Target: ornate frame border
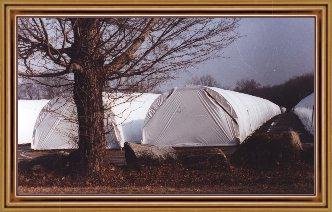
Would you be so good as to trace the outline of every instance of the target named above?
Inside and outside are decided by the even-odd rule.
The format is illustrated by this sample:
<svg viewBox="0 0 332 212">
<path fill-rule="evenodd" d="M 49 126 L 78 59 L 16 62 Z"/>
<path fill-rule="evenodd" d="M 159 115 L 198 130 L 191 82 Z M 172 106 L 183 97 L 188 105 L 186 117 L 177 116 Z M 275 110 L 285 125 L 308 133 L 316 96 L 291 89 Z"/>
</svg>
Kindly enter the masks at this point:
<svg viewBox="0 0 332 212">
<path fill-rule="evenodd" d="M 234 2 L 226 0 L 219 1 L 213 0 L 192 1 L 186 0 L 177 1 L 171 0 L 162 0 L 157 4 L 152 0 L 146 0 L 139 2 L 132 0 L 122 0 L 118 2 L 99 1 L 91 2 L 84 0 L 79 2 L 72 0 L 68 1 L 40 0 L 6 0 L 0 3 L 1 16 L 0 29 L 1 27 L 0 42 L 2 47 L 0 51 L 1 66 L 0 89 L 1 93 L 0 146 L 1 157 L 0 162 L 0 193 L 1 210 L 6 211 L 70 211 L 74 209 L 103 211 L 110 210 L 167 210 L 173 209 L 178 211 L 191 209 L 202 210 L 215 210 L 219 208 L 230 210 L 247 210 L 262 211 L 268 209 L 279 211 L 299 210 L 304 211 L 310 211 L 314 209 L 318 211 L 331 211 L 332 184 L 331 179 L 332 147 L 331 134 L 328 129 L 331 129 L 331 61 L 328 57 L 331 53 L 331 13 L 332 5 L 329 0 L 307 0 L 300 3 L 296 0 L 260 1 L 253 2 L 245 0 Z M 207 15 L 211 16 L 226 15 L 257 16 L 314 16 L 316 20 L 316 103 L 317 107 L 316 114 L 317 119 L 316 146 L 316 196 L 311 196 L 23 196 L 17 196 L 15 191 L 16 179 L 16 147 L 15 143 L 16 137 L 16 96 L 15 92 L 16 84 L 15 55 L 15 17 L 19 15 L 65 15 L 107 15 L 111 13 L 113 15 L 183 15 L 187 16 L 194 15 Z"/>
</svg>

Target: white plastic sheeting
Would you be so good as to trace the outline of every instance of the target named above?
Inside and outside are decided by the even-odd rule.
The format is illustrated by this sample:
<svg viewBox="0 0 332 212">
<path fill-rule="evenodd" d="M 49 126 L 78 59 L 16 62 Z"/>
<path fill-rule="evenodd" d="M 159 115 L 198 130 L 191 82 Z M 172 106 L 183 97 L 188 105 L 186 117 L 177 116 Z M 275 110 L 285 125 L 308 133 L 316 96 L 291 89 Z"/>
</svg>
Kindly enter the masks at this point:
<svg viewBox="0 0 332 212">
<path fill-rule="evenodd" d="M 115 130 L 116 139 L 122 148 L 125 142 L 130 142 L 141 143 L 142 137 L 142 130 L 144 123 L 145 118 L 150 106 L 159 95 L 160 94 L 146 93 L 138 93 L 134 94 L 126 95 L 125 96 L 115 101 L 115 106 L 111 109 L 112 113 L 106 113 L 108 116 L 107 120 L 113 123 Z M 106 98 L 106 101 L 111 99 L 113 98 Z M 112 104 L 108 101 L 108 105 Z M 111 141 L 111 138 L 107 139 Z"/>
<path fill-rule="evenodd" d="M 74 104 L 72 100 L 68 101 L 68 100 L 61 97 L 58 97 L 51 100 L 43 109 L 39 115 L 34 127 L 33 141 L 31 144 L 31 148 L 36 150 L 57 149 L 66 149 L 77 148 L 77 144 L 76 140 L 78 136 L 78 130 L 76 113 L 76 109 Z"/>
<path fill-rule="evenodd" d="M 18 134 L 17 132 L 18 140 L 18 144 L 24 144 L 31 143 L 33 134 L 34 124 L 36 121 L 39 114 L 43 107 L 47 104 L 49 100 L 18 100 L 18 104 L 17 108 L 18 114 Z"/>
<path fill-rule="evenodd" d="M 314 93 L 311 94 L 300 101 L 294 108 L 294 113 L 298 116 L 305 127 L 305 129 L 311 133 L 313 136 L 314 134 L 314 127 L 315 129 L 314 119 L 315 115 L 314 117 L 315 112 L 314 108 L 315 102 Z"/>
<path fill-rule="evenodd" d="M 110 108 L 105 111 L 105 124 L 107 148 L 118 148 L 123 147 L 124 142 L 141 142 L 142 136 L 142 128 L 146 114 L 150 106 L 159 95 L 157 94 L 142 93 L 126 94 L 115 94 L 103 93 L 104 108 Z M 77 111 L 72 99 L 57 98 L 50 101 L 44 108 L 40 114 L 36 123 L 35 128 L 32 145 L 32 149 L 40 150 L 51 149 L 74 149 L 78 147 L 77 145 L 78 134 Z"/>
<path fill-rule="evenodd" d="M 223 89 L 210 87 L 199 86 L 193 87 L 177 88 L 170 92 L 161 95 L 151 106 L 147 116 L 143 130 L 143 144 L 148 144 L 160 146 L 232 146 L 237 145 L 245 140 L 245 138 L 251 134 L 263 124 L 273 117 L 281 113 L 281 110 L 279 106 L 267 100 L 249 95 Z"/>
</svg>

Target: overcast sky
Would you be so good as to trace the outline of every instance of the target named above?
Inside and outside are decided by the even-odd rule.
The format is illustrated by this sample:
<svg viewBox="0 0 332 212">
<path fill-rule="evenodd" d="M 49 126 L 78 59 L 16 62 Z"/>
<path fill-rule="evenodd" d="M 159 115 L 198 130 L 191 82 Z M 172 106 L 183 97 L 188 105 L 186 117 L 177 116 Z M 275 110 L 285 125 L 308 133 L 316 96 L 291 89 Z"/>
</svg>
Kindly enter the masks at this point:
<svg viewBox="0 0 332 212">
<path fill-rule="evenodd" d="M 166 83 L 160 89 L 165 90 L 178 86 L 183 86 L 194 76 L 200 76 L 206 74 L 212 75 L 222 86 L 233 87 L 236 82 L 242 79 L 254 79 L 263 85 L 267 85 L 280 84 L 294 76 L 302 75 L 304 73 L 313 72 L 315 67 L 315 19 L 309 18 L 244 18 L 240 20 L 238 31 L 242 37 L 230 46 L 223 50 L 224 54 L 223 58 L 219 58 L 207 61 L 191 69 L 187 72 L 180 74 L 177 79 Z"/>
</svg>

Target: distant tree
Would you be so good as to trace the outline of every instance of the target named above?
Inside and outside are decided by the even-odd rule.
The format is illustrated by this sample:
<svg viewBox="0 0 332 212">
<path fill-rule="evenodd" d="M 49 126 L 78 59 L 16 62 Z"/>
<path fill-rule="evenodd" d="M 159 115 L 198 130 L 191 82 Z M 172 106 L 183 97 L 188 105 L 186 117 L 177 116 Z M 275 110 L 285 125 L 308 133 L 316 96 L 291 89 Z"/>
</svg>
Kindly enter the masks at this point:
<svg viewBox="0 0 332 212">
<path fill-rule="evenodd" d="M 72 84 L 68 79 L 64 79 L 59 77 L 49 78 L 36 78 L 19 77 L 17 90 L 18 88 L 18 99 L 28 99 L 32 100 L 37 99 L 51 99 L 58 96 L 68 94 L 72 92 Z"/>
<path fill-rule="evenodd" d="M 198 76 L 191 77 L 193 78 L 186 84 L 193 85 L 199 85 L 213 87 L 219 87 L 219 84 L 215 78 L 208 74 L 198 77 Z"/>
<path fill-rule="evenodd" d="M 17 32 L 19 75 L 32 78 L 50 78 L 66 76 L 73 73 L 72 91 L 77 110 L 77 114 L 79 126 L 78 152 L 87 171 L 91 174 L 100 172 L 106 150 L 106 140 L 104 132 L 104 109 L 102 95 L 106 85 L 111 92 L 130 92 L 134 90 L 150 89 L 170 79 L 178 72 L 208 59 L 220 56 L 223 49 L 239 37 L 234 31 L 238 25 L 238 19 L 233 17 L 225 18 L 195 17 L 116 17 L 82 18 L 72 16 L 70 17 L 51 17 L 47 18 L 31 17 L 18 17 Z"/>
<path fill-rule="evenodd" d="M 246 80 L 238 82 L 235 90 L 241 92 L 253 95 L 267 99 L 277 104 L 286 108 L 289 110 L 295 106 L 299 101 L 313 92 L 314 92 L 314 76 L 311 72 L 307 74 L 305 74 L 298 76 L 296 76 L 281 84 L 272 86 L 269 85 L 265 86 L 260 86 L 260 84 L 252 81 L 253 80 Z"/>
<path fill-rule="evenodd" d="M 33 83 L 29 82 L 21 82 L 18 88 L 17 93 L 18 99 L 39 99 L 38 97 L 38 93 L 36 96 L 35 90 L 36 91 L 33 86 Z"/>
<path fill-rule="evenodd" d="M 236 83 L 235 91 L 241 92 L 249 94 L 254 94 L 255 91 L 261 87 L 261 84 L 257 82 L 253 79 L 248 79 L 250 80 L 241 80 Z"/>
<path fill-rule="evenodd" d="M 314 74 L 311 73 L 305 74 L 298 76 L 294 77 L 287 81 L 283 84 L 276 86 L 272 86 L 271 89 L 276 91 L 269 91 L 272 93 L 276 93 L 274 98 L 270 97 L 275 102 L 280 105 L 285 107 L 289 110 L 294 107 L 297 103 L 305 97 L 314 92 Z"/>
</svg>

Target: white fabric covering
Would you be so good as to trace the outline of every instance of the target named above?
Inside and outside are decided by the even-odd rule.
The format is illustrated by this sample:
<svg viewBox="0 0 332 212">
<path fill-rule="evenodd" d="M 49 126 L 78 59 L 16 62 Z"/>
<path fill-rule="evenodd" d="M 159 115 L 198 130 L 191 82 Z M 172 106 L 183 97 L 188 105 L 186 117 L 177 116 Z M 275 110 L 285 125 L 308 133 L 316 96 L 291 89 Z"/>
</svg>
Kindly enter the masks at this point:
<svg viewBox="0 0 332 212">
<path fill-rule="evenodd" d="M 197 86 L 193 87 L 177 88 L 170 92 L 161 95 L 151 106 L 147 116 L 143 130 L 143 144 L 148 144 L 160 146 L 234 146 L 244 141 L 246 137 L 250 135 L 264 123 L 273 117 L 281 113 L 281 110 L 279 106 L 267 100 L 249 95 L 223 89 L 210 87 Z"/>
<path fill-rule="evenodd" d="M 34 124 L 36 121 L 39 114 L 43 107 L 47 104 L 49 100 L 18 100 L 18 131 L 17 136 L 18 134 L 18 144 L 24 144 L 31 143 L 33 134 Z"/>
<path fill-rule="evenodd" d="M 77 148 L 77 143 L 76 141 L 78 133 L 78 127 L 76 123 L 76 109 L 74 104 L 72 100 L 68 102 L 66 99 L 58 97 L 51 100 L 43 109 L 39 115 L 34 128 L 33 141 L 31 144 L 31 148 L 36 150 L 57 149 L 66 149 Z"/>
<path fill-rule="evenodd" d="M 110 108 L 105 111 L 105 129 L 107 132 L 106 136 L 107 144 L 107 148 L 118 148 L 123 147 L 124 142 L 141 142 L 142 137 L 141 133 L 145 117 L 148 110 L 153 101 L 160 95 L 156 94 L 151 94 L 147 93 L 143 94 L 139 93 L 129 94 L 113 94 L 103 93 L 104 107 Z M 40 114 L 36 123 L 32 146 L 31 144 L 32 149 L 40 150 L 51 149 L 72 149 L 77 148 L 78 128 L 76 113 L 76 107 L 74 104 L 72 99 L 57 98 L 50 101 L 44 108 Z"/>
<path fill-rule="evenodd" d="M 314 124 L 314 108 L 315 102 L 314 93 L 311 94 L 300 101 L 294 108 L 294 113 L 298 116 L 305 127 L 305 129 L 311 133 L 313 136 L 314 134 Z"/>
</svg>

